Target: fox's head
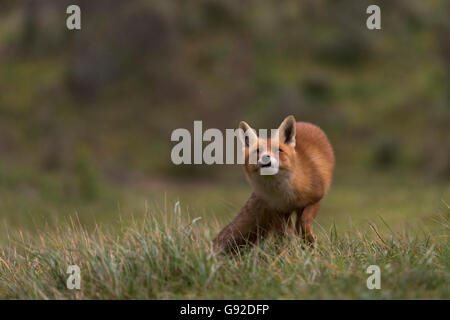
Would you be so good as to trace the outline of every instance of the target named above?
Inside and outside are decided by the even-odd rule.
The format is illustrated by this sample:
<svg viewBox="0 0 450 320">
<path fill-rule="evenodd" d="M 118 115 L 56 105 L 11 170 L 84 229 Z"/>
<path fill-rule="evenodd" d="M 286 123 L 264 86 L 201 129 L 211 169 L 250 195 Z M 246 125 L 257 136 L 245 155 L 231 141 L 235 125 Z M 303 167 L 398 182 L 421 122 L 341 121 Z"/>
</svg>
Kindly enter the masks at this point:
<svg viewBox="0 0 450 320">
<path fill-rule="evenodd" d="M 257 175 L 276 175 L 280 172 L 292 171 L 295 165 L 296 158 L 295 154 L 296 134 L 296 120 L 292 115 L 285 118 L 277 130 L 272 130 L 267 133 L 265 137 L 257 135 L 255 131 L 246 122 L 242 121 L 239 126 L 241 135 L 241 140 L 245 147 L 245 160 L 244 169 L 247 176 L 251 181 Z"/>
</svg>

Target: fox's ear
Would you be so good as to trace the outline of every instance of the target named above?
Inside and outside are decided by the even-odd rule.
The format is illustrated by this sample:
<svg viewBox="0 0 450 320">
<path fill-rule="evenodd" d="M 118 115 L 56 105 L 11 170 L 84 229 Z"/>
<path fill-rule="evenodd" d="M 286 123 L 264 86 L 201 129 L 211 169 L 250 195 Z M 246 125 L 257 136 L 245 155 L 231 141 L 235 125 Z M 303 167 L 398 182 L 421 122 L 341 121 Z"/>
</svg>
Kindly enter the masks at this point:
<svg viewBox="0 0 450 320">
<path fill-rule="evenodd" d="M 296 141 L 296 121 L 294 117 L 295 116 L 289 115 L 291 116 L 286 117 L 281 124 L 278 129 L 279 131 L 279 136 L 280 142 L 289 145 L 293 147 L 295 147 Z"/>
<path fill-rule="evenodd" d="M 239 125 L 239 135 L 240 138 L 245 147 L 248 147 L 252 145 L 257 142 L 257 137 L 256 133 L 245 121 L 241 121 Z"/>
</svg>

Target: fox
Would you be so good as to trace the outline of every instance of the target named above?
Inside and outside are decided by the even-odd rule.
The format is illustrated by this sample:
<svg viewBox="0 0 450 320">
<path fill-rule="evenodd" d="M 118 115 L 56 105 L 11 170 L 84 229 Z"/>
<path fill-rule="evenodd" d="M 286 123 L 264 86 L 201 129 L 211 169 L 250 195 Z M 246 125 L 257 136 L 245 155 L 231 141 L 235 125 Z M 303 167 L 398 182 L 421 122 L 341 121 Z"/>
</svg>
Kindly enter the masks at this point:
<svg viewBox="0 0 450 320">
<path fill-rule="evenodd" d="M 316 125 L 306 122 L 296 122 L 295 117 L 291 115 L 283 120 L 279 127 L 276 135 L 265 138 L 258 137 L 256 133 L 245 121 L 241 121 L 239 125 L 240 138 L 245 148 L 245 155 L 243 167 L 246 178 L 253 190 L 249 198 L 237 216 L 227 226 L 223 228 L 213 241 L 214 248 L 218 251 L 235 251 L 248 244 L 258 244 L 270 232 L 281 237 L 291 232 L 300 237 L 309 245 L 314 246 L 317 238 L 312 229 L 312 224 L 318 213 L 322 200 L 329 189 L 332 181 L 335 163 L 334 151 L 328 138 L 324 131 Z M 261 174 L 261 170 L 274 167 L 278 167 L 275 174 Z M 251 156 L 255 157 L 257 161 L 250 161 Z M 295 225 L 292 219 L 296 216 Z"/>
</svg>

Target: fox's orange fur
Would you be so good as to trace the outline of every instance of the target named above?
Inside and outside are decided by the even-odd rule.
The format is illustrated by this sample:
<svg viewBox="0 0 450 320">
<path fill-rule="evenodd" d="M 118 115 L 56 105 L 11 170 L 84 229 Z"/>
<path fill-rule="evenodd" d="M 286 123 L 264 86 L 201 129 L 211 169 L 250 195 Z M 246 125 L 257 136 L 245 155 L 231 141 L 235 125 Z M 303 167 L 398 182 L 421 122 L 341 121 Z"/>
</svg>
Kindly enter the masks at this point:
<svg viewBox="0 0 450 320">
<path fill-rule="evenodd" d="M 333 150 L 325 133 L 318 127 L 312 124 L 304 122 L 296 122 L 294 116 L 288 116 L 279 127 L 279 136 L 262 141 L 245 122 L 241 122 L 240 127 L 254 138 L 255 143 L 251 143 L 244 137 L 246 145 L 244 171 L 249 182 L 253 188 L 253 192 L 237 217 L 221 231 L 214 241 L 215 247 L 220 250 L 230 250 L 248 242 L 255 243 L 270 231 L 282 235 L 292 227 L 291 217 L 294 212 L 297 216 L 294 231 L 308 242 L 312 243 L 317 239 L 311 229 L 311 225 L 319 209 L 321 201 L 331 184 L 335 160 Z M 253 153 L 257 154 L 257 160 L 268 159 L 276 163 L 276 153 L 278 153 L 279 171 L 274 175 L 260 175 L 261 166 L 268 166 L 259 160 L 257 164 L 249 164 L 249 156 Z M 273 139 L 279 139 L 279 150 L 272 150 Z"/>
</svg>

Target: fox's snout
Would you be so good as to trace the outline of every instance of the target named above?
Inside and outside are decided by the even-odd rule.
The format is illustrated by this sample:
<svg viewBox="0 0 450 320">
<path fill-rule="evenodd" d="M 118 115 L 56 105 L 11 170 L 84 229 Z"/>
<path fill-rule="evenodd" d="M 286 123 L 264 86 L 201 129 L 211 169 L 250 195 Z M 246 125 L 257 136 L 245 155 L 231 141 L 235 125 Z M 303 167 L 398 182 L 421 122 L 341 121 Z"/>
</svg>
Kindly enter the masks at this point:
<svg viewBox="0 0 450 320">
<path fill-rule="evenodd" d="M 279 165 L 279 160 L 275 157 L 267 153 L 262 155 L 258 161 L 257 165 L 259 169 L 259 174 L 262 175 L 274 175 L 278 173 Z"/>
<path fill-rule="evenodd" d="M 273 165 L 271 164 L 276 164 L 277 160 L 270 155 L 268 154 L 263 154 L 258 161 L 258 165 L 261 167 L 270 167 Z"/>
<path fill-rule="evenodd" d="M 268 153 L 264 153 L 259 159 L 257 165 L 258 166 L 260 170 L 260 174 L 265 175 L 272 175 L 277 173 L 278 172 L 279 164 L 279 159 L 277 159 L 277 157 L 272 155 Z"/>
</svg>

